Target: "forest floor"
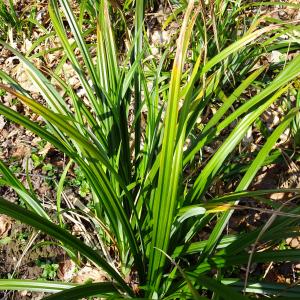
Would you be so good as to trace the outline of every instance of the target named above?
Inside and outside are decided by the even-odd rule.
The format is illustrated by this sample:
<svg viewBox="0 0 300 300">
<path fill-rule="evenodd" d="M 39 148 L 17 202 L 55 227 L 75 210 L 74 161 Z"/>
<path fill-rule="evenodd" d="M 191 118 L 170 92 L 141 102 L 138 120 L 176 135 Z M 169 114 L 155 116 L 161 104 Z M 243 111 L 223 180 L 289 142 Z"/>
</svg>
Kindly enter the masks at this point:
<svg viewBox="0 0 300 300">
<path fill-rule="evenodd" d="M 3 215 L 0 215 L 0 278 L 13 278 L 47 280 L 59 280 L 82 283 L 88 280 L 99 281 L 105 280 L 105 274 L 90 265 L 86 265 L 79 268 L 69 259 L 64 250 L 57 246 L 49 237 Z M 49 211 L 54 210 L 56 198 L 55 189 L 65 165 L 65 157 L 49 144 L 44 142 L 32 133 L 0 116 L 0 159 L 10 166 L 11 170 L 28 186 L 26 175 L 28 172 L 31 184 Z M 300 188 L 300 163 L 291 162 L 287 153 L 285 162 L 264 167 L 254 181 L 251 187 L 257 189 L 288 188 Z M 62 55 L 60 51 L 46 53 L 42 56 L 43 51 L 55 47 L 58 41 L 54 39 L 47 39 L 36 47 L 32 47 L 34 42 L 44 33 L 34 27 L 30 33 L 20 31 L 18 39 L 8 35 L 7 41 L 15 48 L 26 54 L 35 54 L 34 63 L 40 68 L 53 69 L 60 61 Z M 300 279 L 300 261 L 299 264 L 292 263 L 278 264 L 267 264 L 253 265 L 250 271 L 252 275 L 261 275 L 271 281 L 285 283 L 295 283 Z M 0 46 L 0 70 L 6 72 L 30 92 L 33 98 L 42 101 L 39 97 L 38 92 L 29 80 L 18 58 Z M 88 202 L 90 191 L 85 180 L 76 168 L 69 172 L 63 198 L 75 208 L 77 204 Z M 154 51 L 160 52 L 159 48 L 169 41 L 170 37 L 173 33 L 161 29 L 162 23 L 170 12 L 170 7 L 166 6 L 148 15 L 148 19 L 150 40 Z M 250 209 L 255 204 L 248 202 L 249 209 L 236 212 L 229 223 L 228 232 L 251 230 L 266 222 L 270 215 Z M 0 92 L 0 101 L 22 114 L 28 115 L 32 121 L 39 118 L 18 102 L 11 95 Z M 45 296 L 41 293 L 24 292 L 9 292 L 0 294 L 0 299 L 37 300 Z M 75 213 L 72 222 L 72 233 L 80 237 L 87 235 L 89 239 L 94 239 L 92 230 L 82 226 Z M 273 106 L 263 116 L 271 128 L 278 124 L 281 114 L 280 108 Z M 40 1 L 38 7 L 37 18 L 45 27 L 50 26 L 47 10 L 47 1 Z M 300 12 L 294 9 L 282 11 L 281 9 L 272 12 L 273 16 L 284 19 L 300 20 Z M 79 86 L 79 81 L 67 63 L 63 66 L 64 74 L 69 80 L 73 87 Z M 11 189 L 0 185 L 0 195 L 15 202 L 18 196 Z M 277 146 L 284 152 L 288 144 L 291 150 L 294 146 L 289 144 L 289 132 L 286 131 Z M 243 142 L 248 148 L 255 147 L 259 142 L 255 136 L 247 136 Z M 16 4 L 17 12 L 21 13 L 32 1 L 28 0 L 18 0 Z M 300 249 L 300 237 L 286 241 L 291 248 Z M 284 200 L 282 193 L 274 193 L 270 197 L 275 200 Z M 239 276 L 243 279 L 246 269 L 239 271 Z M 269 59 L 276 59 L 276 53 Z M 220 191 L 224 188 L 220 182 Z"/>
</svg>

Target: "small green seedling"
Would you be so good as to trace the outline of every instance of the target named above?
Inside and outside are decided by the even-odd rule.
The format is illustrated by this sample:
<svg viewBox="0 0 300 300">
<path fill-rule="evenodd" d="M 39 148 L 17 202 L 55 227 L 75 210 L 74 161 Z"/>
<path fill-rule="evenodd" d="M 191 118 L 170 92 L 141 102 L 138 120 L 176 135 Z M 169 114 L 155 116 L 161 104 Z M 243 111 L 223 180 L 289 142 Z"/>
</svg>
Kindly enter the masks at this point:
<svg viewBox="0 0 300 300">
<path fill-rule="evenodd" d="M 50 261 L 51 260 L 41 261 L 42 260 L 37 260 L 36 263 L 36 265 L 43 269 L 43 271 L 41 277 L 44 279 L 48 279 L 52 280 L 56 277 L 58 268 L 59 268 L 59 265 Z"/>
</svg>

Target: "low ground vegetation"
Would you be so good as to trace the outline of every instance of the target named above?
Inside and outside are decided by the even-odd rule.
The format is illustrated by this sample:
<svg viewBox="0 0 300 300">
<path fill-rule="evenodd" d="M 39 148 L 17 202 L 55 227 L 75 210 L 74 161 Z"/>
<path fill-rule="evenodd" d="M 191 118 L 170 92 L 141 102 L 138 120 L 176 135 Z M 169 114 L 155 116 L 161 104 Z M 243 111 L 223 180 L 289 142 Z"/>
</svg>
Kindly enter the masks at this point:
<svg viewBox="0 0 300 300">
<path fill-rule="evenodd" d="M 300 67 L 299 44 L 299 5 L 293 2 L 213 1 L 165 1 L 51 0 L 40 3 L 0 0 L 0 41 L 2 56 L 0 60 L 1 100 L 0 107 L 1 153 L 0 242 L 8 258 L 10 246 L 19 247 L 17 264 L 13 263 L 12 272 L 1 271 L 0 288 L 7 299 L 20 299 L 30 292 L 46 299 L 138 298 L 143 299 L 298 299 L 300 291 L 298 283 L 300 254 L 299 235 L 299 107 L 300 103 L 299 84 Z M 40 271 L 38 276 L 22 275 L 22 264 L 30 265 Z M 20 13 L 20 7 L 31 7 Z M 22 137 L 22 142 L 16 143 L 16 137 Z M 56 254 L 53 260 L 47 252 Z"/>
</svg>

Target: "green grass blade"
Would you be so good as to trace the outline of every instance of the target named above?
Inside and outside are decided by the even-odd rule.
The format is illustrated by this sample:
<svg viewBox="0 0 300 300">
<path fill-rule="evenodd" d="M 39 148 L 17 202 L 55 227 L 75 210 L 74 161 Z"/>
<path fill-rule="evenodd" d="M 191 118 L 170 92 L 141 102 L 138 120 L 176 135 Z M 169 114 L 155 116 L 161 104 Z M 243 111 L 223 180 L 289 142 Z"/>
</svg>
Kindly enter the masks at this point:
<svg viewBox="0 0 300 300">
<path fill-rule="evenodd" d="M 25 290 L 38 292 L 42 292 L 55 293 L 68 289 L 70 289 L 76 286 L 76 284 L 67 283 L 50 281 L 27 280 L 21 279 L 23 280 L 15 279 L 0 279 L 0 290 L 4 291 L 5 290 L 19 290 L 17 291 Z"/>
<path fill-rule="evenodd" d="M 184 20 L 177 46 L 177 50 L 174 63 L 171 77 L 169 97 L 168 105 L 166 115 L 164 133 L 160 158 L 160 164 L 158 184 L 153 205 L 153 227 L 151 251 L 149 269 L 149 284 L 151 288 L 157 289 L 160 283 L 163 268 L 166 258 L 163 253 L 168 251 L 170 237 L 170 233 L 177 201 L 177 194 L 178 182 L 181 171 L 180 165 L 181 163 L 182 149 L 180 146 L 176 147 L 177 125 L 178 111 L 181 81 L 181 77 L 183 65 L 186 53 L 183 52 L 184 43 L 190 38 L 186 33 L 186 29 L 188 25 L 188 20 L 192 12 L 194 1 L 190 1 Z M 162 232 L 162 227 L 165 230 Z"/>
<path fill-rule="evenodd" d="M 138 162 L 138 157 L 140 152 L 141 132 L 141 98 L 142 88 L 141 79 L 141 75 L 139 71 L 137 71 L 134 77 L 134 81 L 135 109 L 135 119 L 136 117 L 135 124 L 135 155 L 136 165 Z M 135 37 L 134 57 L 134 61 L 138 61 L 140 53 L 142 53 L 143 49 L 143 30 L 142 30 L 144 15 L 144 0 L 137 0 L 135 10 Z"/>
<path fill-rule="evenodd" d="M 248 293 L 252 293 L 266 295 L 274 295 L 278 296 L 279 295 L 285 297 L 289 297 L 293 299 L 299 299 L 300 289 L 299 285 L 292 286 L 287 284 L 274 283 L 262 282 L 249 282 L 247 286 L 246 291 Z M 228 285 L 235 288 L 240 291 L 243 290 L 244 284 L 244 282 L 240 281 L 237 279 L 222 279 L 222 283 L 226 285 Z M 281 299 L 277 297 L 276 297 L 275 299 Z"/>
<path fill-rule="evenodd" d="M 231 299 L 240 300 L 249 300 L 248 296 L 244 296 L 237 292 L 233 289 L 227 286 L 216 280 L 203 275 L 201 275 L 197 278 L 197 282 L 201 285 L 205 286 L 206 287 L 210 290 L 223 299 L 228 300 L 233 300 Z"/>
<path fill-rule="evenodd" d="M 207 243 L 207 241 L 198 241 L 200 242 L 196 242 L 189 244 L 178 246 L 175 249 L 173 253 L 173 258 L 175 258 L 179 256 L 191 254 L 194 254 L 202 252 L 205 247 Z M 220 249 L 226 248 L 228 246 L 234 241 L 235 241 L 239 238 L 238 237 L 233 235 L 234 236 L 226 236 L 223 238 L 222 238 L 217 247 Z"/>
<path fill-rule="evenodd" d="M 100 283 L 95 283 L 85 284 L 80 286 L 74 287 L 70 289 L 62 291 L 44 298 L 46 300 L 76 300 L 88 297 L 97 296 L 97 297 L 101 297 L 101 299 L 110 298 L 111 300 L 111 298 L 115 299 L 116 297 L 120 297 L 121 299 L 121 294 L 119 293 L 117 288 L 118 288 L 117 284 L 108 282 L 104 282 Z"/>
<path fill-rule="evenodd" d="M 73 160 L 71 159 L 66 166 L 62 174 L 58 184 L 57 186 L 56 199 L 57 214 L 60 226 L 63 227 L 63 218 L 61 214 L 61 199 L 63 191 L 63 189 L 67 174 L 73 162 Z"/>
<path fill-rule="evenodd" d="M 246 254 L 232 255 L 212 256 L 208 261 L 204 262 L 198 266 L 196 272 L 200 274 L 205 272 L 211 270 L 211 268 L 222 268 L 232 266 L 246 265 L 250 256 L 247 252 Z M 266 251 L 254 253 L 252 261 L 257 263 L 280 262 L 287 262 L 285 261 L 295 262 L 299 261 L 300 257 L 300 250 L 269 250 Z"/>
</svg>

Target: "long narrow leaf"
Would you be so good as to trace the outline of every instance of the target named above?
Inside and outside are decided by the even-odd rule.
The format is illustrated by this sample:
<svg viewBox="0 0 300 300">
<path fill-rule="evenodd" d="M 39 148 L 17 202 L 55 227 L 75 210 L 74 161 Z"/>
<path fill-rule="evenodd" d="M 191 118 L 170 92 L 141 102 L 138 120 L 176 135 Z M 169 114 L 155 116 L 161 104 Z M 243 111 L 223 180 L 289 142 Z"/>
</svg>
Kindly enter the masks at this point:
<svg viewBox="0 0 300 300">
<path fill-rule="evenodd" d="M 46 300 L 76 300 L 88 297 L 97 296 L 103 298 L 112 298 L 120 297 L 121 299 L 121 294 L 118 292 L 117 285 L 113 283 L 108 282 L 104 282 L 102 283 L 95 283 L 85 284 L 81 286 L 74 287 L 70 289 L 62 291 L 44 298 Z"/>
</svg>

